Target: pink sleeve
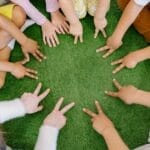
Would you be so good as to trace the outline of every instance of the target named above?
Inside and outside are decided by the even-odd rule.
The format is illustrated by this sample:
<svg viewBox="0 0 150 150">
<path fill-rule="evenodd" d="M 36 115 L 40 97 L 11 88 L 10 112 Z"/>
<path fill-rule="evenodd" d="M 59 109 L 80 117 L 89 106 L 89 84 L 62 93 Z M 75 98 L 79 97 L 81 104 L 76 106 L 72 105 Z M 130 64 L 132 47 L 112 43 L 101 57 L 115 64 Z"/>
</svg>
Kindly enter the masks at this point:
<svg viewBox="0 0 150 150">
<path fill-rule="evenodd" d="M 42 25 L 43 24 L 47 21 L 46 17 L 39 12 L 40 11 L 36 9 L 29 0 L 11 0 L 12 2 L 22 7 L 30 18 L 34 20 L 38 25 Z"/>
<path fill-rule="evenodd" d="M 46 8 L 47 12 L 54 12 L 58 10 L 59 8 L 59 4 L 58 0 L 46 0 Z"/>
</svg>

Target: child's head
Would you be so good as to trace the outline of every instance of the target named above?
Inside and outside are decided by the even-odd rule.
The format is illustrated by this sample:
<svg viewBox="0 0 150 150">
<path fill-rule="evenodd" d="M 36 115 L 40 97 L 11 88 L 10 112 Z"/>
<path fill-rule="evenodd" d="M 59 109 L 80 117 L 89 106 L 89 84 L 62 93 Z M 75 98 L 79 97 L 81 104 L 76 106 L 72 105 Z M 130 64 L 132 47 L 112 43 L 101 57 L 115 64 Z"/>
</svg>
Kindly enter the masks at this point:
<svg viewBox="0 0 150 150">
<path fill-rule="evenodd" d="M 0 127 L 0 150 L 6 150 L 6 146 L 4 138 L 3 133 L 1 126 Z"/>
</svg>

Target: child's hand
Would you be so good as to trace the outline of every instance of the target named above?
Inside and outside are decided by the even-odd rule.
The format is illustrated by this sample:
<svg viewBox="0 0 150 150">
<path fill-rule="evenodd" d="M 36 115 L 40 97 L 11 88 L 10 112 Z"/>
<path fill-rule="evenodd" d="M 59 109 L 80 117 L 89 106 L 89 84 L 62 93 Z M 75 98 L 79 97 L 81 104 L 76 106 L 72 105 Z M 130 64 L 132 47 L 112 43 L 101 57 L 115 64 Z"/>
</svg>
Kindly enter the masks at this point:
<svg viewBox="0 0 150 150">
<path fill-rule="evenodd" d="M 40 61 L 41 63 L 42 59 L 46 59 L 46 58 L 39 50 L 39 46 L 37 42 L 29 38 L 28 37 L 26 41 L 22 46 L 22 50 L 25 57 L 27 61 L 30 61 L 29 53 L 30 54 L 34 55 L 32 56 L 34 57 L 39 61 Z"/>
<path fill-rule="evenodd" d="M 139 99 L 140 95 L 139 90 L 135 87 L 130 85 L 128 86 L 124 86 L 122 87 L 118 81 L 114 79 L 113 82 L 116 87 L 119 91 L 117 92 L 105 91 L 106 94 L 113 97 L 117 97 L 124 101 L 126 104 L 132 104 L 134 103 Z"/>
<path fill-rule="evenodd" d="M 45 45 L 48 44 L 50 48 L 51 47 L 57 47 L 55 46 L 59 44 L 58 36 L 57 38 L 57 33 L 61 33 L 60 32 L 56 26 L 55 28 L 55 24 L 54 26 L 51 22 L 47 21 L 42 25 L 43 39 Z"/>
<path fill-rule="evenodd" d="M 42 85 L 40 82 L 37 87 L 33 93 L 25 93 L 21 96 L 21 100 L 25 108 L 27 114 L 30 114 L 38 112 L 42 110 L 43 108 L 43 106 L 39 106 L 39 103 L 49 94 L 50 90 L 50 89 L 45 90 L 45 92 L 43 92 L 40 96 L 39 93 L 42 86 Z"/>
<path fill-rule="evenodd" d="M 55 107 L 53 111 L 46 117 L 44 121 L 44 125 L 52 126 L 53 127 L 59 129 L 61 129 L 65 126 L 66 122 L 66 117 L 64 115 L 67 111 L 71 109 L 75 104 L 74 102 L 71 103 L 67 105 L 62 109 L 60 111 L 60 108 L 63 102 L 64 98 L 60 98 Z"/>
<path fill-rule="evenodd" d="M 97 102 L 99 101 L 95 101 L 96 109 L 97 107 L 98 114 L 97 114 L 93 112 L 88 109 L 84 108 L 83 111 L 88 114 L 88 115 L 92 117 L 91 122 L 92 120 L 94 131 L 95 129 L 98 133 L 103 135 L 103 134 L 106 129 L 111 127 L 112 128 L 114 127 L 112 122 L 111 121 L 104 113 L 99 103 Z"/>
<path fill-rule="evenodd" d="M 52 13 L 52 23 L 57 27 L 60 32 L 60 33 L 65 34 L 65 33 L 69 33 L 69 26 L 66 19 L 60 11 L 59 13 L 59 9 L 58 11 Z"/>
<path fill-rule="evenodd" d="M 38 79 L 37 75 L 37 71 L 35 71 L 35 70 L 24 67 L 22 64 L 18 63 L 14 63 L 13 66 L 11 73 L 11 74 L 17 78 L 18 79 L 24 78 L 26 76 L 34 79 Z"/>
<path fill-rule="evenodd" d="M 112 37 L 114 36 L 112 36 L 108 38 L 107 43 L 105 46 L 98 49 L 97 48 L 96 52 L 108 51 L 104 54 L 106 55 L 103 55 L 103 58 L 105 58 L 109 56 L 110 55 L 122 45 L 122 41 L 118 40 L 119 39 Z"/>
<path fill-rule="evenodd" d="M 70 24 L 70 31 L 69 29 L 70 34 L 71 34 L 75 37 L 74 40 L 74 44 L 77 44 L 78 40 L 80 40 L 80 42 L 83 42 L 83 31 L 82 24 L 79 22 L 78 22 L 74 24 Z"/>
<path fill-rule="evenodd" d="M 134 52 L 133 52 L 129 54 L 123 58 L 115 61 L 111 63 L 111 65 L 115 65 L 120 64 L 113 72 L 113 74 L 117 73 L 118 72 L 124 68 L 126 67 L 129 68 L 134 68 L 140 60 L 140 58 L 139 60 L 140 56 L 138 52 L 138 51 Z"/>
<path fill-rule="evenodd" d="M 97 38 L 99 32 L 103 32 L 102 33 L 105 39 L 107 36 L 105 30 L 105 29 L 107 25 L 107 19 L 105 18 L 100 19 L 95 17 L 94 17 L 95 31 L 94 38 Z"/>
</svg>

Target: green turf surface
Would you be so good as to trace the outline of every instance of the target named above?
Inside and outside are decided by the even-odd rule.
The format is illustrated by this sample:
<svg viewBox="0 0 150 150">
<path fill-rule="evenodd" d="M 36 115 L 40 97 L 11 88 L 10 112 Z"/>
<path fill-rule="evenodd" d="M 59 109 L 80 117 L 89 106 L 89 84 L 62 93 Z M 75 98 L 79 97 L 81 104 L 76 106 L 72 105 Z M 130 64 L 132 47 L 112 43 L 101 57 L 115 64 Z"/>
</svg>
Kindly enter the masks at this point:
<svg viewBox="0 0 150 150">
<path fill-rule="evenodd" d="M 67 119 L 67 124 L 60 134 L 58 141 L 58 150 L 106 150 L 107 148 L 103 138 L 92 129 L 90 118 L 82 112 L 82 107 L 87 107 L 96 112 L 94 105 L 94 100 L 98 99 L 107 115 L 111 118 L 120 134 L 124 140 L 129 146 L 131 149 L 147 142 L 148 133 L 150 128 L 150 109 L 140 106 L 135 105 L 129 106 L 118 100 L 109 97 L 104 94 L 104 90 L 116 90 L 112 83 L 112 79 L 115 78 L 119 80 L 122 84 L 131 84 L 144 90 L 150 90 L 150 83 L 149 85 L 150 78 L 149 74 L 150 70 L 150 61 L 145 61 L 139 64 L 135 69 L 131 70 L 125 69 L 113 77 L 112 73 L 113 67 L 110 66 L 110 62 L 124 56 L 130 52 L 146 46 L 147 44 L 141 36 L 131 27 L 124 38 L 124 45 L 116 52 L 112 56 L 105 60 L 102 58 L 102 54 L 96 54 L 96 48 L 105 44 L 105 40 L 101 35 L 96 39 L 93 38 L 94 26 L 92 17 L 87 16 L 86 19 L 82 20 L 84 31 L 84 43 L 75 45 L 74 46 L 72 37 L 67 35 L 60 35 L 59 38 L 61 44 L 55 48 L 50 48 L 42 43 L 40 26 L 35 25 L 24 32 L 30 37 L 37 40 L 41 46 L 41 50 L 47 55 L 48 59 L 39 64 L 34 58 L 27 66 L 38 70 L 39 74 L 39 81 L 35 81 L 27 78 L 21 80 L 17 80 L 10 75 L 8 75 L 5 87 L 0 92 L 0 99 L 11 99 L 19 96 L 26 91 L 29 92 L 35 88 L 38 82 L 44 83 L 43 90 L 49 86 L 52 90 L 50 94 L 42 103 L 45 109 L 41 112 L 36 114 L 30 115 L 10 121 L 4 124 L 4 128 L 7 132 L 7 143 L 14 148 L 24 150 L 32 150 L 36 141 L 38 133 L 38 130 L 43 120 L 46 116 L 51 111 L 59 97 L 64 96 L 66 104 L 72 101 L 76 101 L 76 107 L 67 113 L 68 121 Z M 113 31 L 121 14 L 114 0 L 112 0 L 111 9 L 108 15 L 108 23 L 107 32 L 109 36 Z M 12 52 L 11 61 L 21 60 L 22 56 L 20 46 L 16 43 L 15 51 Z M 33 1 L 37 7 L 47 15 L 44 10 L 44 4 L 42 4 L 42 0 L 37 1 Z"/>
</svg>

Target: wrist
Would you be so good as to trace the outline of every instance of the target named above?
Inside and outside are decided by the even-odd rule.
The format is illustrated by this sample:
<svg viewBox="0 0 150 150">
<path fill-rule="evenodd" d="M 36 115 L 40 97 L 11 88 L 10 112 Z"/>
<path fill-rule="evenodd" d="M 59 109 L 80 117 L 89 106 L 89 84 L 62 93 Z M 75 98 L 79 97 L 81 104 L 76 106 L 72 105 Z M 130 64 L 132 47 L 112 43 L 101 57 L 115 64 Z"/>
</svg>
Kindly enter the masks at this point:
<svg viewBox="0 0 150 150">
<path fill-rule="evenodd" d="M 108 126 L 104 128 L 101 134 L 103 137 L 107 137 L 110 136 L 111 133 L 117 130 L 115 128 L 114 126 Z"/>
<path fill-rule="evenodd" d="M 9 63 L 8 72 L 12 73 L 15 69 L 15 64 L 13 63 Z"/>
<path fill-rule="evenodd" d="M 134 104 L 137 104 L 146 106 L 150 107 L 150 92 L 145 91 L 141 90 L 138 90 L 138 96 L 136 100 L 135 99 Z"/>
</svg>

